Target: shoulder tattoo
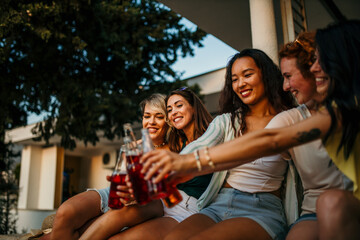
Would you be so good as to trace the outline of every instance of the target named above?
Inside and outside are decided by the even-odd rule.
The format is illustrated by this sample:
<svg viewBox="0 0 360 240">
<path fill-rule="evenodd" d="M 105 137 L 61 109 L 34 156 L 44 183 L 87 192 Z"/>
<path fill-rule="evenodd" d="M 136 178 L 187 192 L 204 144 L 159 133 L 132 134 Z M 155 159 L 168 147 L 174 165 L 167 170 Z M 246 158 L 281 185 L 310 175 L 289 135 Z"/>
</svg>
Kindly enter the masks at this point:
<svg viewBox="0 0 360 240">
<path fill-rule="evenodd" d="M 301 143 L 305 143 L 316 139 L 320 137 L 321 132 L 318 128 L 314 128 L 307 132 L 299 132 L 297 133 L 297 137 L 295 137 L 296 140 Z"/>
</svg>

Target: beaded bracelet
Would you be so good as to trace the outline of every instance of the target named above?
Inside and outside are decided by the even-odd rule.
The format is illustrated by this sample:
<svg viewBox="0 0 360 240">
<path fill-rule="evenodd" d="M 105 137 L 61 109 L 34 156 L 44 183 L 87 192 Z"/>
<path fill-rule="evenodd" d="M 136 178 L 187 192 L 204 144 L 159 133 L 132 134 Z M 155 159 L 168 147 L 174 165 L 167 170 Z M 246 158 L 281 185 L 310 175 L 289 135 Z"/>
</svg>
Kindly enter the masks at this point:
<svg viewBox="0 0 360 240">
<path fill-rule="evenodd" d="M 201 163 L 199 155 L 199 150 L 196 150 L 194 153 L 195 158 L 198 170 L 200 172 L 202 169 Z"/>
<path fill-rule="evenodd" d="M 205 158 L 208 163 L 209 166 L 213 169 L 215 169 L 215 166 L 209 155 L 208 149 L 207 145 L 204 150 Z"/>
</svg>

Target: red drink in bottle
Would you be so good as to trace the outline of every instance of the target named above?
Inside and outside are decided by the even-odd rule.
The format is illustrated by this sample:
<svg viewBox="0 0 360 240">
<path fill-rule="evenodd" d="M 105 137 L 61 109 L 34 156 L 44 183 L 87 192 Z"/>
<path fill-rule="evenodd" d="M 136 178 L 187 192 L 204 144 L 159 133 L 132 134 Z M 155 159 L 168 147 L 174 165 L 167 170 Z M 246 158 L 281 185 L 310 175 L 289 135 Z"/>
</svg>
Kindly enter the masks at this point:
<svg viewBox="0 0 360 240">
<path fill-rule="evenodd" d="M 166 207 L 170 208 L 175 206 L 177 204 L 181 202 L 183 198 L 182 197 L 180 193 L 176 187 L 177 186 L 168 186 L 168 197 L 167 195 L 164 199 L 163 197 L 163 201 Z"/>
<path fill-rule="evenodd" d="M 115 209 L 119 209 L 125 206 L 123 204 L 120 200 L 120 197 L 115 193 L 118 191 L 117 186 L 122 185 L 126 185 L 125 179 L 126 175 L 126 165 L 125 150 L 125 146 L 122 146 L 120 149 L 119 155 L 113 172 L 111 177 L 110 178 L 110 183 L 111 181 L 110 188 L 108 204 L 109 207 Z"/>
<path fill-rule="evenodd" d="M 126 157 L 127 167 L 127 171 L 130 180 L 132 184 L 132 188 L 134 192 L 134 196 L 138 204 L 143 205 L 149 203 L 151 200 L 148 190 L 146 181 L 144 179 L 144 174 L 141 173 L 142 166 L 139 161 L 142 154 L 141 145 L 137 144 L 135 136 L 131 126 L 132 125 L 128 123 L 123 125 L 124 127 L 125 136 L 124 138 Z"/>
<path fill-rule="evenodd" d="M 160 182 L 155 184 L 152 180 L 157 176 L 155 174 L 151 179 L 147 181 L 148 189 L 148 191 L 152 199 L 158 199 L 163 198 L 167 196 L 167 189 L 165 179 Z M 150 137 L 148 129 L 143 128 L 141 131 L 142 135 L 142 147 L 143 153 L 146 153 L 155 149 L 152 141 Z"/>
<path fill-rule="evenodd" d="M 147 181 L 149 192 L 150 195 L 152 199 L 158 199 L 165 198 L 167 195 L 168 197 L 167 189 L 166 185 L 165 180 L 163 180 L 158 183 L 153 183 L 152 180 L 153 179 L 158 175 L 156 173 L 152 178 L 152 179 Z"/>
<path fill-rule="evenodd" d="M 141 173 L 142 168 L 142 164 L 140 164 L 139 159 L 140 161 L 141 154 L 137 155 L 128 155 L 126 156 L 127 160 L 127 170 L 132 186 L 134 192 L 134 196 L 138 204 L 143 205 L 148 203 L 152 200 L 149 194 L 147 181 L 144 180 L 144 174 Z"/>
<path fill-rule="evenodd" d="M 109 197 L 108 206 L 113 209 L 119 209 L 123 207 L 124 207 L 123 203 L 121 202 L 119 196 L 115 193 L 118 191 L 117 188 L 118 185 L 126 185 L 125 179 L 126 175 L 126 173 L 116 173 L 111 176 L 111 181 Z"/>
</svg>

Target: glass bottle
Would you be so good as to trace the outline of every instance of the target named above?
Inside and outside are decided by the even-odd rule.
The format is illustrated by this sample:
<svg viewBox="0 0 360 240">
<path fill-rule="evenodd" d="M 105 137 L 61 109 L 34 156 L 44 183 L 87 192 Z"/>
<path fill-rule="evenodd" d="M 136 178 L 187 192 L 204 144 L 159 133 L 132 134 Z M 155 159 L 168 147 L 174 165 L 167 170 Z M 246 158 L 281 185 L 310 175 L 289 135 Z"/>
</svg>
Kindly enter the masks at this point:
<svg viewBox="0 0 360 240">
<path fill-rule="evenodd" d="M 164 203 L 166 207 L 170 208 L 175 206 L 177 204 L 181 202 L 183 198 L 182 197 L 182 196 L 176 187 L 177 186 L 171 185 L 167 185 L 168 193 L 167 191 L 168 196 L 164 198 L 163 199 L 163 203 Z"/>
<path fill-rule="evenodd" d="M 182 197 L 175 185 L 174 186 L 166 184 L 166 180 L 165 179 L 160 182 L 156 184 L 153 184 L 152 181 L 149 181 L 148 190 L 149 188 L 150 196 L 154 199 L 158 199 L 162 198 L 164 203 L 166 207 L 170 208 L 182 201 Z M 155 149 L 152 141 L 149 134 L 148 129 L 142 129 L 142 139 L 143 153 L 145 153 L 151 151 Z"/>
<path fill-rule="evenodd" d="M 141 173 L 142 165 L 139 161 L 142 155 L 141 150 L 141 145 L 137 144 L 135 136 L 132 129 L 131 124 L 127 123 L 129 124 L 124 124 L 125 137 L 124 138 L 126 158 L 127 160 L 127 172 L 129 176 L 132 186 L 134 192 L 134 196 L 138 204 L 144 205 L 150 202 L 151 198 L 148 191 L 148 186 L 147 181 L 144 180 L 144 174 Z"/>
<path fill-rule="evenodd" d="M 149 194 L 152 199 L 157 199 L 164 198 L 168 195 L 167 192 L 166 183 L 164 179 L 160 182 L 155 184 L 152 180 L 155 178 L 156 174 L 151 180 L 147 181 Z M 142 136 L 142 142 L 143 154 L 153 150 L 155 149 L 151 138 L 150 137 L 148 129 L 144 128 L 141 130 Z"/>
<path fill-rule="evenodd" d="M 109 195 L 108 206 L 113 209 L 120 209 L 125 206 L 124 205 L 120 200 L 119 196 L 115 193 L 118 191 L 117 188 L 118 185 L 126 185 L 125 178 L 127 173 L 126 172 L 126 165 L 125 150 L 125 146 L 121 146 L 115 167 L 115 168 L 110 178 L 110 183 L 111 181 Z"/>
</svg>

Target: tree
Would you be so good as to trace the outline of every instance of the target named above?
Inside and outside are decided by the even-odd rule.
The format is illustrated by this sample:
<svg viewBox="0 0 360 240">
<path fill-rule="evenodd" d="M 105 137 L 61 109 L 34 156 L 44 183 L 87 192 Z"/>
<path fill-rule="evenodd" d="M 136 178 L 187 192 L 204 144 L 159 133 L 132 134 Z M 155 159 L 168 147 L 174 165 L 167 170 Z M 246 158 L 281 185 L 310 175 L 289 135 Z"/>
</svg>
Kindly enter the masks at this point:
<svg viewBox="0 0 360 240">
<path fill-rule="evenodd" d="M 1 154 L 5 154 L 8 148 L 5 142 L 5 131 L 26 124 L 28 114 L 33 113 L 37 114 L 46 113 L 44 121 L 38 124 L 32 131 L 47 142 L 55 134 L 61 136 L 61 145 L 70 149 L 75 147 L 75 139 L 95 145 L 101 134 L 109 140 L 121 135 L 122 123 L 134 120 L 139 116 L 138 102 L 154 91 L 165 92 L 178 85 L 179 74 L 173 71 L 171 67 L 180 56 L 193 55 L 194 46 L 202 46 L 201 41 L 206 34 L 199 29 L 189 29 L 180 23 L 181 17 L 156 1 L 146 0 L 55 0 L 51 1 L 41 0 L 2 0 L 0 7 L 0 107 L 0 134 Z M 4 156 L 0 164 L 5 167 Z"/>
<path fill-rule="evenodd" d="M 4 144 L 0 142 L 0 194 L 1 192 L 0 199 L 0 234 L 7 234 L 16 233 L 16 221 L 17 219 L 14 213 L 17 207 L 18 189 L 18 181 L 16 178 L 13 170 L 14 166 L 14 157 L 18 157 L 19 153 L 13 149 L 13 145 L 10 143 Z"/>
<path fill-rule="evenodd" d="M 178 22 L 182 18 L 157 2 L 148 0 L 120 1 L 83 0 L 29 1 L 24 0 L 16 1 L 6 0 L 1 6 L 0 58 L 1 62 L 1 100 L 6 109 L 0 123 L 5 124 L 7 129 L 19 124 L 24 124 L 28 113 L 47 113 L 44 123 L 40 123 L 34 131 L 47 140 L 54 134 L 61 135 L 61 143 L 64 147 L 71 148 L 75 147 L 75 138 L 94 145 L 99 139 L 98 132 L 103 132 L 105 137 L 111 139 L 121 134 L 121 127 L 123 122 L 136 119 L 138 115 L 138 102 L 158 86 L 163 85 L 162 91 L 168 91 L 174 81 L 179 79 L 179 75 L 171 69 L 171 65 L 176 61 L 179 55 L 193 55 L 193 46 L 200 45 L 205 33 L 198 29 L 192 31 Z"/>
</svg>

